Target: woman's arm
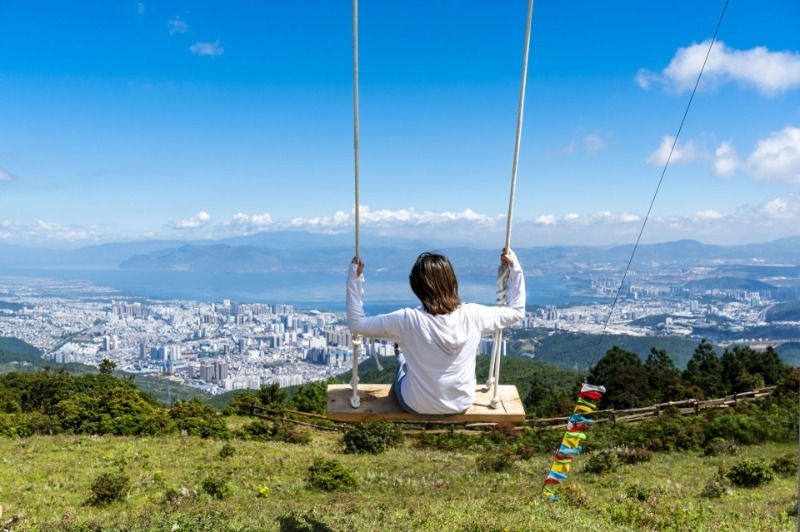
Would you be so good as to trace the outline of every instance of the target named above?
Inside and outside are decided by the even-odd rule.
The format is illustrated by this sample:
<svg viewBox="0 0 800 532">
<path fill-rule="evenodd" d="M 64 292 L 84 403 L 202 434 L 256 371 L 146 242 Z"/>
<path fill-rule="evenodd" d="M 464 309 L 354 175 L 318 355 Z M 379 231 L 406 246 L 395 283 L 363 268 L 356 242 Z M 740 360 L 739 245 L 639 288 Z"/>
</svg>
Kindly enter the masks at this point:
<svg viewBox="0 0 800 532">
<path fill-rule="evenodd" d="M 372 338 L 401 339 L 403 326 L 406 310 L 399 310 L 389 314 L 385 314 L 372 317 L 368 317 L 363 313 L 362 293 L 363 278 L 361 274 L 363 270 L 363 263 L 354 259 L 349 266 L 348 278 L 346 285 L 346 312 L 349 328 L 352 334 L 359 334 Z"/>
<path fill-rule="evenodd" d="M 481 307 L 480 314 L 480 327 L 483 334 L 487 334 L 501 328 L 506 328 L 523 319 L 525 315 L 526 297 L 524 274 L 521 266 L 513 251 L 509 250 L 501 256 L 502 263 L 509 268 L 509 274 L 507 301 L 505 306 Z"/>
</svg>

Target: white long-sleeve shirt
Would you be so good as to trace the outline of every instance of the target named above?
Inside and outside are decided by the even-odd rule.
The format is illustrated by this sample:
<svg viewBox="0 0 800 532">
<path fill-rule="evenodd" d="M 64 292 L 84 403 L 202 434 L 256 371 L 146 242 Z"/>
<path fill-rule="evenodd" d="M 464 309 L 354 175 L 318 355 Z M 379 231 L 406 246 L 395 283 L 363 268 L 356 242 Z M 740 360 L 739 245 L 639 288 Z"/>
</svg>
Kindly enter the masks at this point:
<svg viewBox="0 0 800 532">
<path fill-rule="evenodd" d="M 474 402 L 476 386 L 475 366 L 476 356 L 481 338 L 501 328 L 506 328 L 524 318 L 526 297 L 523 271 L 516 260 L 510 274 L 507 306 L 488 306 L 467 303 L 461 305 L 451 313 L 443 315 L 430 315 L 422 307 L 401 309 L 391 313 L 368 317 L 364 315 L 361 297 L 363 277 L 357 276 L 357 265 L 351 263 L 347 283 L 346 309 L 350 332 L 371 338 L 389 339 L 398 343 L 406 359 L 406 376 L 401 382 L 401 394 L 408 406 L 420 414 L 452 414 L 466 411 Z"/>
</svg>

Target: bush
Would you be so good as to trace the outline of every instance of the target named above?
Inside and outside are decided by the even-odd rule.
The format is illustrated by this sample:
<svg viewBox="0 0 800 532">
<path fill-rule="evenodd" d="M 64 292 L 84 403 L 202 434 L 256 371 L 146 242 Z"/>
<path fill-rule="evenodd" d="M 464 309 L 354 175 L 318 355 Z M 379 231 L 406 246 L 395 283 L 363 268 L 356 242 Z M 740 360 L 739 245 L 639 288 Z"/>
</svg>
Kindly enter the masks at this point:
<svg viewBox="0 0 800 532">
<path fill-rule="evenodd" d="M 735 487 L 754 488 L 771 482 L 774 478 L 774 474 L 770 468 L 760 461 L 745 459 L 732 466 L 725 476 Z"/>
<path fill-rule="evenodd" d="M 775 473 L 782 476 L 792 476 L 797 474 L 798 470 L 798 455 L 792 451 L 775 459 L 770 466 L 771 470 Z"/>
<path fill-rule="evenodd" d="M 513 443 L 518 439 L 519 433 L 514 425 L 507 423 L 497 423 L 487 435 L 488 438 L 492 441 L 499 444 Z"/>
<path fill-rule="evenodd" d="M 275 439 L 286 443 L 299 444 L 307 444 L 313 442 L 313 434 L 311 429 L 298 426 L 289 422 L 281 422 L 274 425 L 275 430 L 274 435 Z"/>
<path fill-rule="evenodd" d="M 617 456 L 622 464 L 632 465 L 651 461 L 653 457 L 653 452 L 645 449 L 637 448 L 638 449 L 626 450 L 622 450 L 617 453 Z"/>
<path fill-rule="evenodd" d="M 256 395 L 242 392 L 235 395 L 228 404 L 228 405 L 223 408 L 222 414 L 226 416 L 234 415 L 247 416 L 251 415 L 254 405 L 260 405 L 261 403 Z"/>
<path fill-rule="evenodd" d="M 258 419 L 247 425 L 237 432 L 237 436 L 245 439 L 261 441 L 282 441 L 287 443 L 302 444 L 310 443 L 313 439 L 313 434 L 311 430 L 296 425 L 276 418 L 272 421 L 264 419 Z"/>
<path fill-rule="evenodd" d="M 722 497 L 726 492 L 727 488 L 723 482 L 716 477 L 708 482 L 701 492 L 700 492 L 699 496 L 703 498 L 714 499 Z"/>
<path fill-rule="evenodd" d="M 462 433 L 424 433 L 419 435 L 416 441 L 416 446 L 422 448 L 433 449 L 450 452 L 479 451 L 487 449 L 483 437 Z"/>
<path fill-rule="evenodd" d="M 600 474 L 616 470 L 620 464 L 620 462 L 616 452 L 612 450 L 601 450 L 590 455 L 584 467 L 584 471 L 595 474 Z"/>
<path fill-rule="evenodd" d="M 344 448 L 344 452 L 348 454 L 379 454 L 385 451 L 389 448 L 398 446 L 402 440 L 402 434 L 395 426 L 388 423 L 358 423 L 349 427 L 344 434 L 341 441 Z"/>
<path fill-rule="evenodd" d="M 726 440 L 723 438 L 716 437 L 707 442 L 703 450 L 704 456 L 736 455 L 740 453 L 740 446 L 735 442 Z"/>
<path fill-rule="evenodd" d="M 228 475 L 216 475 L 210 475 L 204 478 L 201 485 L 204 492 L 211 496 L 221 500 L 227 496 L 231 489 L 228 483 Z"/>
<path fill-rule="evenodd" d="M 555 490 L 559 499 L 563 501 L 573 508 L 578 508 L 584 505 L 587 499 L 585 492 L 579 485 L 568 483 L 562 483 L 557 486 Z"/>
<path fill-rule="evenodd" d="M 660 495 L 660 491 L 658 489 L 637 484 L 633 484 L 625 487 L 625 493 L 628 498 L 642 502 L 652 502 L 652 500 Z"/>
<path fill-rule="evenodd" d="M 97 477 L 91 486 L 92 496 L 89 500 L 90 504 L 99 505 L 104 505 L 124 498 L 130 490 L 130 480 L 127 474 L 121 471 L 117 473 L 104 473 Z"/>
<path fill-rule="evenodd" d="M 306 479 L 309 485 L 313 488 L 328 492 L 357 487 L 357 482 L 354 476 L 348 471 L 343 466 L 339 461 L 317 458 L 309 469 L 308 474 Z"/>
<path fill-rule="evenodd" d="M 514 455 L 509 451 L 505 451 L 501 452 L 491 452 L 487 454 L 481 455 L 476 458 L 476 466 L 479 472 L 503 472 L 510 471 L 514 465 Z"/>
<path fill-rule="evenodd" d="M 235 447 L 229 442 L 226 442 L 220 450 L 218 454 L 219 458 L 226 459 L 235 455 L 236 451 Z"/>
</svg>

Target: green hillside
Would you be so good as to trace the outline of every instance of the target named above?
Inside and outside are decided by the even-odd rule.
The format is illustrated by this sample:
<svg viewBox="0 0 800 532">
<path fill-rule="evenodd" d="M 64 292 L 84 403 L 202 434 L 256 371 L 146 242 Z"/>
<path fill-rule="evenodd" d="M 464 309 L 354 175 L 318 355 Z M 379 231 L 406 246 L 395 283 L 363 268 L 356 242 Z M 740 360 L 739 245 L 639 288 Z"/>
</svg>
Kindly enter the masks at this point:
<svg viewBox="0 0 800 532">
<path fill-rule="evenodd" d="M 623 349 L 637 354 L 644 361 L 653 347 L 666 351 L 678 368 L 685 368 L 699 342 L 698 340 L 682 337 L 611 335 L 606 336 L 579 334 L 568 332 L 555 332 L 543 329 L 516 329 L 508 331 L 509 341 L 508 349 L 512 353 L 523 353 L 534 356 L 535 360 L 584 371 L 599 360 L 615 344 Z M 722 353 L 723 349 L 717 348 L 718 354 Z"/>
<path fill-rule="evenodd" d="M 693 289 L 711 290 L 715 289 L 720 290 L 743 290 L 752 291 L 775 290 L 775 286 L 757 280 L 740 277 L 715 277 L 691 281 L 685 284 L 685 288 Z"/>
<path fill-rule="evenodd" d="M 61 364 L 50 362 L 40 357 L 42 351 L 19 339 L 7 337 L 0 337 L 0 374 L 23 371 L 24 372 L 37 371 L 47 368 L 54 370 L 63 369 L 72 375 L 80 375 L 98 373 L 98 369 L 93 366 L 75 363 Z M 154 376 L 136 376 L 123 372 L 113 372 L 118 376 L 124 378 L 133 378 L 135 386 L 140 390 L 152 395 L 164 403 L 169 404 L 179 400 L 189 399 L 193 397 L 208 397 L 205 393 L 196 389 L 172 382 L 166 379 Z"/>
<path fill-rule="evenodd" d="M 768 321 L 800 321 L 800 301 L 792 301 L 778 304 L 774 306 L 765 314 Z"/>
</svg>

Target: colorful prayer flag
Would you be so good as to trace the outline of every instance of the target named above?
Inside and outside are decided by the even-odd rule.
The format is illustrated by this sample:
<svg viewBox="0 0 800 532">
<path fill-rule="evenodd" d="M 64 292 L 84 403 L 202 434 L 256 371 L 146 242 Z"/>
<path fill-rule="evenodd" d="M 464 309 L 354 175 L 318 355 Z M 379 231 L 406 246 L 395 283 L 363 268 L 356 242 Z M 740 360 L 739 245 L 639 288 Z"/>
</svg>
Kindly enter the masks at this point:
<svg viewBox="0 0 800 532">
<path fill-rule="evenodd" d="M 586 439 L 585 429 L 594 421 L 578 414 L 582 413 L 592 413 L 597 409 L 597 405 L 587 400 L 598 402 L 606 391 L 605 387 L 598 385 L 591 385 L 584 382 L 579 393 L 573 413 L 567 422 L 567 429 L 552 464 L 543 486 L 542 493 L 554 500 L 558 498 L 552 486 L 559 484 L 568 477 L 565 473 L 569 471 L 573 457 L 580 453 L 582 449 L 581 442 Z"/>
</svg>

